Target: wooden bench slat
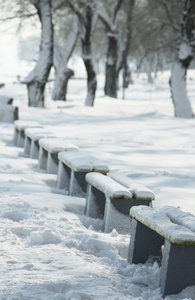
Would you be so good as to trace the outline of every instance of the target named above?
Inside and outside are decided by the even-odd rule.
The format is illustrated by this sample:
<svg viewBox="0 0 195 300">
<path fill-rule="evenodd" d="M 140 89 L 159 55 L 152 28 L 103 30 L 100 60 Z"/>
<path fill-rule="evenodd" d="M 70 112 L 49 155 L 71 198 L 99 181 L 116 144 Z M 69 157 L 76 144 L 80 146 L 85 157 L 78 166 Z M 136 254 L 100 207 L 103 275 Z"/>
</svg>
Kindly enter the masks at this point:
<svg viewBox="0 0 195 300">
<path fill-rule="evenodd" d="M 188 229 L 183 226 L 173 223 L 166 214 L 154 211 L 152 208 L 145 206 L 135 206 L 131 208 L 130 212 L 130 216 L 139 221 L 162 236 L 170 242 L 174 244 L 176 244 L 195 245 L 195 235 L 192 231 Z"/>
<path fill-rule="evenodd" d="M 91 185 L 95 187 L 104 193 L 108 196 L 113 199 L 130 199 L 132 198 L 132 194 L 123 186 L 116 182 L 110 178 L 106 176 L 99 173 L 93 172 L 92 173 L 88 173 L 86 176 L 86 181 Z"/>
<path fill-rule="evenodd" d="M 119 183 L 124 186 L 131 191 L 135 199 L 140 200 L 155 200 L 155 194 L 149 189 L 143 185 L 139 183 L 136 182 L 128 177 L 124 175 L 113 172 L 110 172 L 109 171 L 108 176 L 113 179 Z"/>
</svg>

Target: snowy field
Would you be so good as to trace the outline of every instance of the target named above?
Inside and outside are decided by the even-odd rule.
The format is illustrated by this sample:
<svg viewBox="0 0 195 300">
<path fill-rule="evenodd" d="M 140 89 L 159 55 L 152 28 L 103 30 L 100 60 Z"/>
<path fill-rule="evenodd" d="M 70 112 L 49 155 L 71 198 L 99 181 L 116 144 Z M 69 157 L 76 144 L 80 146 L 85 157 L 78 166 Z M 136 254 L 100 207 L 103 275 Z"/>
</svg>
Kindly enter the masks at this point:
<svg viewBox="0 0 195 300">
<path fill-rule="evenodd" d="M 38 169 L 36 161 L 25 156 L 22 148 L 15 147 L 12 142 L 13 134 L 13 124 L 0 123 L 0 194 L 1 200 L 0 223 L 0 259 L 1 269 L 0 300 L 34 299 L 39 300 L 121 300 L 125 299 L 144 300 L 162 300 L 159 287 L 158 289 L 160 269 L 157 263 L 150 260 L 145 264 L 130 265 L 127 260 L 128 247 L 130 238 L 130 234 L 119 234 L 115 229 L 109 235 L 102 232 L 102 221 L 88 218 L 83 215 L 85 199 L 67 196 L 65 191 L 56 189 L 56 175 L 48 175 Z M 104 96 L 102 78 L 99 77 L 98 91 L 94 108 L 84 106 L 85 96 L 85 80 L 71 79 L 69 86 L 67 102 L 50 101 L 51 82 L 47 89 L 46 109 L 27 107 L 27 99 L 26 86 L 18 83 L 14 83 L 11 77 L 0 77 L 1 81 L 7 82 L 5 87 L 0 90 L 1 95 L 14 96 L 14 104 L 18 106 L 20 111 L 19 116 L 21 120 L 36 120 L 45 126 L 48 130 L 96 156 L 107 163 L 111 170 L 124 174 L 152 189 L 157 196 L 152 206 L 157 210 L 166 204 L 179 207 L 184 211 L 195 214 L 195 119 L 179 119 L 173 117 L 173 109 L 168 86 L 168 73 L 159 76 L 153 85 L 148 86 L 145 77 L 134 78 L 134 83 L 126 92 L 126 100 L 122 100 L 122 91 L 119 91 L 119 99 L 112 99 Z M 184 289 L 179 295 L 166 296 L 165 300 L 195 299 L 195 286 Z M 188 80 L 188 91 L 195 112 L 195 72 L 190 72 Z"/>
</svg>

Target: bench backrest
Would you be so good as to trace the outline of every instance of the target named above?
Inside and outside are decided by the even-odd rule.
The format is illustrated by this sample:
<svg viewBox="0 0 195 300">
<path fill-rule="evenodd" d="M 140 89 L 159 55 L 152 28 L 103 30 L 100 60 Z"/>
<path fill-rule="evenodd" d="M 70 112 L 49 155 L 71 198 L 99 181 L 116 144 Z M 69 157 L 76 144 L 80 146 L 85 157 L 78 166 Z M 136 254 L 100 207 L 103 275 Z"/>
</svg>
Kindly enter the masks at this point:
<svg viewBox="0 0 195 300">
<path fill-rule="evenodd" d="M 171 220 L 166 213 L 158 212 L 151 208 L 152 207 L 142 206 L 135 206 L 131 208 L 130 212 L 130 216 L 138 221 L 142 223 L 159 234 L 172 243 L 177 244 L 195 245 L 195 236 L 194 232 L 193 232 L 187 228 L 181 225 L 176 224 L 173 222 Z"/>
<path fill-rule="evenodd" d="M 134 198 L 138 200 L 155 200 L 155 194 L 149 189 L 143 185 L 139 183 L 138 183 L 126 176 L 118 173 L 113 172 L 109 172 L 108 175 L 109 177 L 113 179 L 117 182 L 126 187 L 132 193 Z"/>
<path fill-rule="evenodd" d="M 108 196 L 112 199 L 130 199 L 132 198 L 132 194 L 123 186 L 118 183 L 107 176 L 100 173 L 95 172 L 91 172 L 91 173 L 86 174 L 86 181 L 91 185 L 101 191 L 107 196 Z"/>
</svg>

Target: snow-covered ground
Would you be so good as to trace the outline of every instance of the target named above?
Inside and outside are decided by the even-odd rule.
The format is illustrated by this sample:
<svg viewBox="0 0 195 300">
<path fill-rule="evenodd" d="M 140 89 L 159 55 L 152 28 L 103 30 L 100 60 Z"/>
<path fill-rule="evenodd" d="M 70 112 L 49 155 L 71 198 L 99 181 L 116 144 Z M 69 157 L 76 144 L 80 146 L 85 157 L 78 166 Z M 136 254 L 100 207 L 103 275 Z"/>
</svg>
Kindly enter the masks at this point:
<svg viewBox="0 0 195 300">
<path fill-rule="evenodd" d="M 145 264 L 129 265 L 127 257 L 130 234 L 120 234 L 115 230 L 106 234 L 101 231 L 103 221 L 85 217 L 83 213 L 85 198 L 68 197 L 65 192 L 56 188 L 56 175 L 45 174 L 37 168 L 37 161 L 25 156 L 22 148 L 15 147 L 12 142 L 13 134 L 13 124 L 0 123 L 0 196 L 1 200 L 0 223 L 0 259 L 1 269 L 0 300 L 20 299 L 61 300 L 121 300 L 125 299 L 146 300 L 162 300 L 158 286 L 160 269 L 157 263 L 150 260 Z M 168 86 L 168 73 L 160 74 L 154 85 L 148 86 L 143 76 L 134 78 L 134 83 L 126 92 L 126 100 L 122 100 L 122 91 L 119 91 L 119 99 L 112 99 L 103 95 L 103 79 L 100 75 L 96 101 L 94 108 L 84 106 L 86 80 L 71 79 L 69 86 L 67 102 L 51 102 L 50 97 L 52 82 L 47 89 L 46 109 L 27 107 L 27 99 L 26 86 L 18 83 L 12 83 L 12 77 L 0 77 L 0 81 L 7 81 L 6 86 L 0 90 L 1 94 L 14 97 L 14 104 L 20 108 L 19 116 L 21 120 L 36 120 L 45 126 L 48 130 L 96 156 L 107 163 L 111 170 L 124 174 L 152 189 L 157 195 L 152 207 L 158 209 L 165 205 L 180 207 L 183 211 L 190 212 L 195 215 L 195 119 L 179 119 L 173 117 L 173 109 Z M 195 299 L 195 286 L 187 288 L 178 295 L 167 296 L 165 300 L 178 299 Z M 195 72 L 190 72 L 188 83 L 189 95 L 195 112 Z"/>
</svg>

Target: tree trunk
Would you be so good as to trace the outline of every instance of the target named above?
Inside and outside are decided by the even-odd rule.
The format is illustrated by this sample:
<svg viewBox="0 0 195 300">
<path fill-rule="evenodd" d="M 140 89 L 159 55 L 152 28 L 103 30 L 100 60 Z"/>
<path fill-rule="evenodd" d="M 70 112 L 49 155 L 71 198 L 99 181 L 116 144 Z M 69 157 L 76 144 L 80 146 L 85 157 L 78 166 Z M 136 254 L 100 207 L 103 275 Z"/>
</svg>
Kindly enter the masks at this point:
<svg viewBox="0 0 195 300">
<path fill-rule="evenodd" d="M 73 71 L 71 70 L 67 67 L 68 61 L 75 47 L 79 33 L 78 18 L 75 13 L 73 17 L 71 28 L 70 32 L 67 39 L 65 47 L 60 47 L 57 41 L 57 38 L 54 39 L 54 61 L 55 75 L 55 79 L 53 93 L 53 100 L 66 100 L 66 97 L 68 81 L 73 74 Z"/>
<path fill-rule="evenodd" d="M 133 10 L 135 2 L 135 0 L 126 0 L 125 4 L 126 16 L 126 26 L 125 35 L 123 39 L 120 43 L 121 46 L 120 46 L 118 50 L 119 52 L 117 62 L 117 88 L 119 85 L 118 86 L 119 75 L 120 72 L 123 68 L 123 88 L 127 88 L 131 81 L 132 82 L 130 69 L 128 65 L 128 55 L 130 47 L 132 31 L 132 20 Z"/>
<path fill-rule="evenodd" d="M 181 27 L 181 42 L 179 46 L 177 58 L 173 65 L 172 70 L 170 81 L 170 85 L 173 103 L 174 104 L 175 114 L 176 117 L 190 118 L 194 116 L 190 102 L 187 95 L 186 86 L 186 75 L 191 61 L 192 61 L 194 54 L 195 24 L 194 20 L 195 10 L 195 0 L 185 0 L 182 24 Z"/>
<path fill-rule="evenodd" d="M 87 74 L 87 96 L 85 101 L 85 105 L 88 106 L 93 106 L 94 104 L 95 96 L 96 92 L 97 84 L 96 74 L 94 66 L 92 59 L 91 46 L 91 44 L 87 43 L 86 44 L 84 40 L 82 42 L 82 55 L 86 70 Z"/>
<path fill-rule="evenodd" d="M 97 84 L 96 74 L 94 64 L 92 57 L 91 40 L 91 36 L 93 28 L 93 18 L 94 20 L 96 6 L 94 6 L 92 1 L 88 0 L 86 3 L 86 8 L 85 27 L 85 31 L 82 38 L 82 56 L 85 66 L 87 74 L 87 96 L 85 101 L 85 105 L 88 106 L 93 106 L 94 104 L 95 96 L 96 92 Z"/>
<path fill-rule="evenodd" d="M 170 85 L 172 97 L 172 100 L 174 105 L 175 115 L 177 117 L 190 118 L 194 116 L 190 102 L 187 95 L 186 86 L 186 76 L 189 65 L 193 57 L 189 54 L 185 59 L 180 59 L 178 58 L 174 63 L 172 69 L 170 81 Z"/>
<path fill-rule="evenodd" d="M 106 78 L 104 92 L 105 90 L 105 95 L 107 95 L 111 97 L 117 98 L 117 70 L 116 66 L 117 62 L 117 57 L 118 49 L 117 42 L 117 38 L 115 34 L 109 33 L 108 36 L 108 48 L 106 66 Z"/>
<path fill-rule="evenodd" d="M 51 0 L 41 0 L 31 1 L 37 9 L 40 19 L 42 27 L 42 32 L 40 50 L 39 57 L 36 65 L 34 69 L 30 73 L 26 79 L 28 91 L 28 98 L 29 106 L 40 107 L 44 107 L 44 92 L 47 81 L 53 62 L 53 26 L 52 21 L 51 4 Z"/>
</svg>

